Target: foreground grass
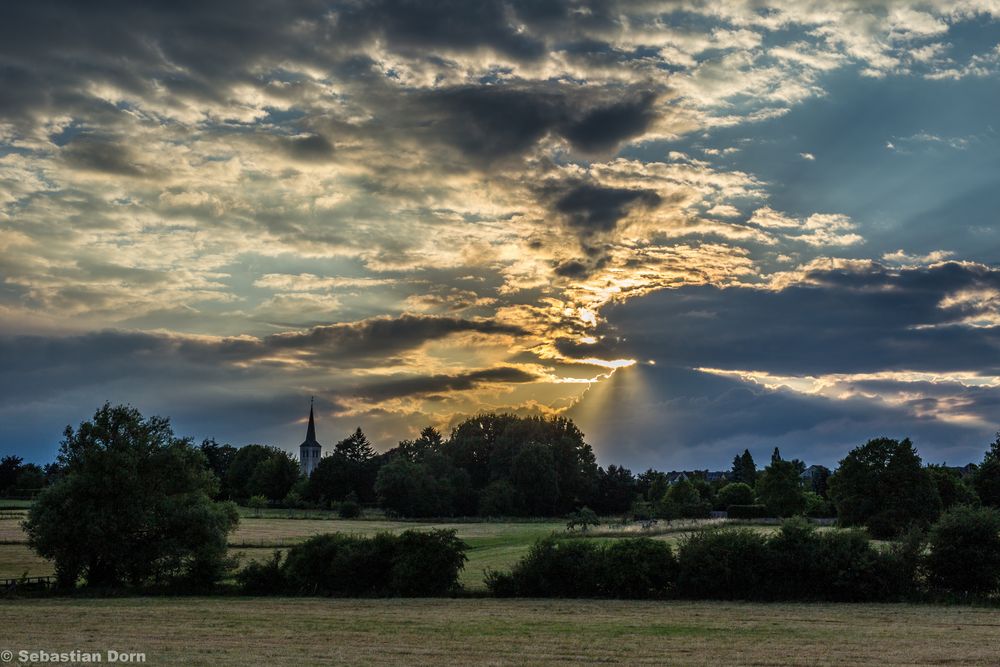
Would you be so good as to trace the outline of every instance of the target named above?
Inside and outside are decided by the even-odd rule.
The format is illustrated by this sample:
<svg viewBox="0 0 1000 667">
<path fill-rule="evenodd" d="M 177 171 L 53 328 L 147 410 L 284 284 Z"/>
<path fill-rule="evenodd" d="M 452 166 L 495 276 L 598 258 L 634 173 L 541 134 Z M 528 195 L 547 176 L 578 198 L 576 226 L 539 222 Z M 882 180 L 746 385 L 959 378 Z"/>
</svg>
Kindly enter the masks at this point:
<svg viewBox="0 0 1000 667">
<path fill-rule="evenodd" d="M 592 662 L 667 664 L 838 665 L 845 664 L 996 664 L 996 639 L 1000 632 L 1000 611 L 976 608 L 896 605 L 839 605 L 457 599 L 407 600 L 349 600 L 266 598 L 131 598 L 123 599 L 43 599 L 0 602 L 1 649 L 96 650 L 138 651 L 147 653 L 147 665 L 327 664 L 570 664 Z"/>
</svg>

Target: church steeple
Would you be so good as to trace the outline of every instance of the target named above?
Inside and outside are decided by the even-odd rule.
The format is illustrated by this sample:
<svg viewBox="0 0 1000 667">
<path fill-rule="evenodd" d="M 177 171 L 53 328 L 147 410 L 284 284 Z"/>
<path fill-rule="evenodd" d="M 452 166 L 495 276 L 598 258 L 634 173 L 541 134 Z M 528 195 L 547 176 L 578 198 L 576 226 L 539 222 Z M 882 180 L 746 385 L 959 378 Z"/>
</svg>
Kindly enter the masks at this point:
<svg viewBox="0 0 1000 667">
<path fill-rule="evenodd" d="M 316 439 L 313 404 L 313 398 L 311 398 L 310 405 L 309 421 L 307 430 L 306 443 L 317 443 Z"/>
<path fill-rule="evenodd" d="M 313 400 L 311 397 L 309 417 L 306 439 L 300 446 L 300 469 L 303 475 L 308 477 L 318 465 L 320 460 L 322 447 L 316 438 Z"/>
</svg>

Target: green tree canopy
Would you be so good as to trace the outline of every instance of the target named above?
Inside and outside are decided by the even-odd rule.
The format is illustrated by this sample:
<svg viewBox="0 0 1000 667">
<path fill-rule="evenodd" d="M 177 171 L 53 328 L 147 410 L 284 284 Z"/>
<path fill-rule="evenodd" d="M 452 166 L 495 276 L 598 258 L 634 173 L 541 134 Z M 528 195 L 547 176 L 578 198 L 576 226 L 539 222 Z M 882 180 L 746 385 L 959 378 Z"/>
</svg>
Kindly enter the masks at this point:
<svg viewBox="0 0 1000 667">
<path fill-rule="evenodd" d="M 626 512 L 631 506 L 636 496 L 636 480 L 631 471 L 623 467 L 611 464 L 607 469 L 599 468 L 597 489 L 593 503 L 596 511 L 602 514 L 617 514 Z"/>
<path fill-rule="evenodd" d="M 973 487 L 961 477 L 957 471 L 938 465 L 928 465 L 927 470 L 933 480 L 941 501 L 942 509 L 947 510 L 957 505 L 978 505 L 980 501 Z"/>
<path fill-rule="evenodd" d="M 752 487 L 755 485 L 757 476 L 757 468 L 752 456 L 747 448 L 742 454 L 734 457 L 731 473 L 732 481 L 737 482 L 742 482 Z"/>
<path fill-rule="evenodd" d="M 920 458 L 908 438 L 901 441 L 887 438 L 878 438 L 852 450 L 829 479 L 829 494 L 836 507 L 839 520 L 845 525 L 864 525 L 877 537 L 895 536 L 912 526 L 927 527 L 941 512 L 941 501 L 930 473 L 922 467 Z"/>
<path fill-rule="evenodd" d="M 1000 508 L 1000 433 L 996 433 L 996 438 L 985 455 L 983 463 L 977 469 L 973 477 L 973 485 L 979 497 L 983 504 L 991 507 Z"/>
<path fill-rule="evenodd" d="M 0 496 L 12 492 L 14 488 L 24 460 L 20 456 L 8 455 L 0 459 Z"/>
<path fill-rule="evenodd" d="M 42 556 L 53 560 L 60 584 L 70 588 L 82 577 L 92 586 L 145 585 L 155 583 L 184 582 L 193 585 L 208 585 L 222 577 L 226 564 L 226 537 L 239 521 L 234 505 L 212 501 L 218 485 L 203 456 L 187 439 L 176 438 L 167 419 L 158 417 L 144 418 L 134 407 L 105 405 L 76 429 L 66 428 L 58 459 L 64 470 L 62 476 L 38 496 L 25 524 L 30 546 Z"/>
<path fill-rule="evenodd" d="M 379 469 L 375 485 L 375 490 L 380 506 L 393 515 L 408 517 L 420 517 L 447 516 L 453 514 L 453 499 L 454 491 L 449 479 L 436 477 L 428 464 L 413 461 L 401 456 L 393 458 Z"/>
<path fill-rule="evenodd" d="M 730 482 L 724 486 L 718 491 L 717 498 L 717 505 L 724 510 L 729 506 L 734 505 L 752 505 L 755 500 L 754 490 L 748 485 L 742 482 Z"/>
<path fill-rule="evenodd" d="M 200 449 L 207 459 L 209 467 L 220 481 L 220 485 L 226 479 L 229 467 L 238 452 L 237 448 L 229 444 L 220 445 L 213 439 L 204 439 L 200 446 Z M 222 489 L 223 494 L 226 489 Z"/>
<path fill-rule="evenodd" d="M 353 433 L 346 438 L 336 443 L 334 449 L 334 453 L 349 461 L 357 463 L 363 463 L 377 456 L 377 453 L 359 426 Z"/>
<path fill-rule="evenodd" d="M 598 483 L 598 469 L 592 449 L 583 441 L 583 435 L 571 421 L 562 418 L 520 417 L 508 414 L 485 414 L 468 419 L 457 426 L 442 450 L 456 466 L 468 471 L 474 489 L 481 490 L 493 481 L 506 480 L 524 495 L 525 511 L 533 512 L 549 503 L 542 499 L 554 489 L 556 494 L 550 513 L 561 514 L 581 506 L 593 498 Z M 536 459 L 549 479 L 542 479 L 540 471 L 528 471 L 526 464 L 528 458 Z M 548 454 L 533 451 L 519 459 L 524 451 L 543 448 Z M 534 488 L 528 488 L 528 477 L 534 477 Z"/>
<path fill-rule="evenodd" d="M 757 479 L 756 492 L 760 502 L 766 506 L 770 512 L 779 517 L 790 517 L 804 512 L 806 505 L 806 501 L 800 478 L 799 467 L 795 462 L 782 460 L 776 447 L 771 464 L 764 469 Z"/>
</svg>

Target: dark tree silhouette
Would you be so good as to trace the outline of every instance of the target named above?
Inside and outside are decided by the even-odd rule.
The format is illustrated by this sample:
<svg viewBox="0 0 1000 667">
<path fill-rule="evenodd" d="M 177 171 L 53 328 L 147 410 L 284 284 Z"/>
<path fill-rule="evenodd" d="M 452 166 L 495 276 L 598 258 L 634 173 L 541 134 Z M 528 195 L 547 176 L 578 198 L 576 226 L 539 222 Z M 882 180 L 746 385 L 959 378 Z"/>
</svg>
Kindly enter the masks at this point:
<svg viewBox="0 0 1000 667">
<path fill-rule="evenodd" d="M 211 500 L 218 488 L 216 479 L 209 471 L 203 454 L 186 439 L 176 438 L 167 419 L 156 417 L 145 419 L 134 407 L 105 405 L 96 412 L 92 421 L 82 422 L 77 430 L 67 427 L 58 458 L 65 471 L 61 478 L 39 495 L 25 524 L 30 546 L 42 556 L 53 560 L 60 585 L 71 588 L 81 576 L 92 586 L 142 585 L 157 582 L 184 581 L 191 585 L 208 585 L 222 577 L 226 563 L 226 536 L 239 522 L 235 506 Z"/>
</svg>

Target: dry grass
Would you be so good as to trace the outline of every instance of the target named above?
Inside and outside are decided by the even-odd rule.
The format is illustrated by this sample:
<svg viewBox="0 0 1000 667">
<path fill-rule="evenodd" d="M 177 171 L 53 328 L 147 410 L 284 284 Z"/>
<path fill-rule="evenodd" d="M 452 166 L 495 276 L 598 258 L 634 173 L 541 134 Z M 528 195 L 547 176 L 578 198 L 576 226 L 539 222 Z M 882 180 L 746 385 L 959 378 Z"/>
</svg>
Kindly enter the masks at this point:
<svg viewBox="0 0 1000 667">
<path fill-rule="evenodd" d="M 372 600 L 193 598 L 108 599 L 0 601 L 1 649 L 18 649 L 144 651 L 151 665 L 348 664 L 556 664 L 596 663 L 717 665 L 996 664 L 996 639 L 1000 632 L 1000 611 L 974 608 L 895 605 L 838 605 L 585 601 L 491 600 Z"/>
</svg>

